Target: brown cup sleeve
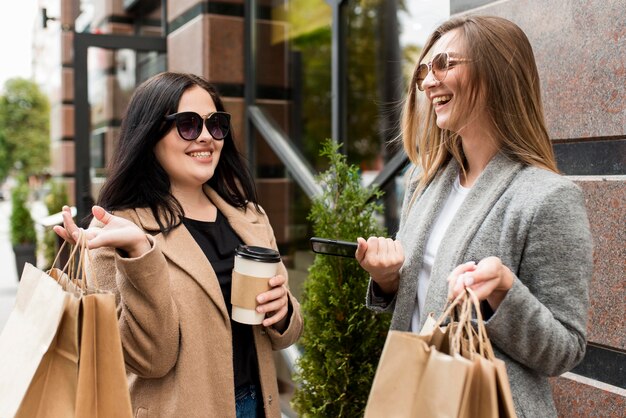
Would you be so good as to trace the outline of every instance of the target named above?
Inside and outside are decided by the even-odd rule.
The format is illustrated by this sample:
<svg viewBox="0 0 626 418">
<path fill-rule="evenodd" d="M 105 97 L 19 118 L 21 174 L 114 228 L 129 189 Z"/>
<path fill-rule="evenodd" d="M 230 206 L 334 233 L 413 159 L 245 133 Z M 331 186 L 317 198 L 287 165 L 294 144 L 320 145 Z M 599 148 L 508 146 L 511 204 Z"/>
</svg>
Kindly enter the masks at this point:
<svg viewBox="0 0 626 418">
<path fill-rule="evenodd" d="M 256 297 L 260 294 L 271 289 L 269 282 L 269 278 L 263 278 L 241 274 L 240 272 L 233 271 L 232 276 L 231 299 L 232 305 L 253 310 L 257 307 Z"/>
</svg>

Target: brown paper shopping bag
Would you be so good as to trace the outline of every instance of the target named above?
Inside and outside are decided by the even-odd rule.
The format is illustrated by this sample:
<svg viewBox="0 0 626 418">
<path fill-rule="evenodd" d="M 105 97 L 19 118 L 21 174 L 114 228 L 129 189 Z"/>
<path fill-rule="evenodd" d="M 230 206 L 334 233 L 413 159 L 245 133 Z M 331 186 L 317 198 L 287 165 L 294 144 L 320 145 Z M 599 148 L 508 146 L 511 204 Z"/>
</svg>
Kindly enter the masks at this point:
<svg viewBox="0 0 626 418">
<path fill-rule="evenodd" d="M 513 401 L 505 364 L 502 360 L 495 357 L 491 343 L 488 337 L 477 297 L 471 289 L 466 289 L 466 298 L 464 303 L 463 328 L 464 332 L 455 334 L 456 341 L 452 344 L 463 346 L 465 341 L 466 350 L 460 349 L 462 355 L 471 360 L 474 364 L 471 384 L 468 395 L 460 415 L 469 418 L 477 417 L 482 418 L 516 418 Z M 476 328 L 471 326 L 472 311 L 476 321 Z"/>
<path fill-rule="evenodd" d="M 79 240 L 81 244 L 81 255 L 79 269 L 82 273 L 82 284 L 87 283 L 87 274 L 91 274 L 94 287 L 86 290 L 81 299 L 82 319 L 80 347 L 80 359 L 78 375 L 78 387 L 76 399 L 76 417 L 104 418 L 113 417 L 119 418 L 132 417 L 132 410 L 119 330 L 117 317 L 115 295 L 110 292 L 100 290 L 95 272 L 91 269 L 85 267 L 85 263 L 92 265 L 91 260 L 85 260 L 89 255 L 84 238 Z"/>
<path fill-rule="evenodd" d="M 421 379 L 421 375 L 430 356 L 430 349 L 423 338 L 413 333 L 397 331 L 392 330 L 388 333 L 366 405 L 365 418 L 377 418 L 381 417 L 396 418 L 417 416 L 415 401 Z"/>
<path fill-rule="evenodd" d="M 478 330 L 472 326 L 472 312 L 480 307 L 473 291 L 469 290 L 450 303 L 438 320 L 428 320 L 420 335 L 390 330 L 376 373 L 366 408 L 365 418 L 390 417 L 406 418 L 411 417 L 460 417 L 482 418 L 515 417 L 511 394 L 504 363 L 495 357 L 479 311 L 477 315 Z M 442 325 L 448 318 L 450 323 Z"/>
<path fill-rule="evenodd" d="M 57 333 L 69 296 L 57 282 L 47 274 L 30 264 L 26 263 L 23 270 L 16 297 L 15 305 L 0 336 L 0 417 L 13 417 L 16 413 L 44 356 Z"/>
<path fill-rule="evenodd" d="M 70 293 L 58 331 L 42 360 L 15 417 L 16 418 L 74 418 L 78 376 L 79 345 L 79 319 L 80 297 Z"/>
<path fill-rule="evenodd" d="M 470 372 L 471 362 L 459 355 L 448 355 L 450 333 L 454 327 L 441 327 L 439 322 L 425 335 L 399 331 L 390 331 L 384 346 L 367 402 L 365 413 L 365 418 L 457 417 L 461 406 L 466 383 Z M 445 313 L 446 317 L 455 306 L 451 306 Z"/>
<path fill-rule="evenodd" d="M 117 319 L 115 297 L 112 293 L 98 293 L 87 294 L 82 299 L 83 316 L 76 412 L 77 417 L 105 418 L 110 417 L 132 417 L 132 412 L 128 386 Z"/>
<path fill-rule="evenodd" d="M 46 272 L 51 277 L 63 288 L 67 295 L 67 301 L 57 333 L 40 363 L 17 413 L 14 418 L 75 418 L 75 409 L 78 374 L 79 348 L 80 300 L 82 293 L 80 288 L 73 278 L 73 268 L 69 269 L 70 275 L 66 274 L 70 262 L 62 269 L 53 268 Z M 66 243 L 61 247 L 53 263 L 55 265 Z M 70 255 L 71 260 L 77 254 L 75 246 Z"/>
</svg>

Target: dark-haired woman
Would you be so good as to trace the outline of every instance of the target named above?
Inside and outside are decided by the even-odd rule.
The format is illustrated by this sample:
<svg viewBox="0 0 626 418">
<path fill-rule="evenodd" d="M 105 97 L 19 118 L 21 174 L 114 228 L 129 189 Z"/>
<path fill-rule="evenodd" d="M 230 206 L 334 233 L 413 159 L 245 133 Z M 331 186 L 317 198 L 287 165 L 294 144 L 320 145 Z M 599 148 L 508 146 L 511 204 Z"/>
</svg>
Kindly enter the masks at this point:
<svg viewBox="0 0 626 418">
<path fill-rule="evenodd" d="M 240 244 L 277 248 L 274 235 L 266 214 L 258 204 L 253 180 L 235 146 L 230 120 L 215 89 L 201 77 L 189 74 L 167 72 L 156 75 L 138 87 L 131 98 L 121 129 L 119 142 L 109 168 L 109 176 L 92 211 L 94 218 L 86 232 L 89 248 L 94 249 L 94 267 L 101 286 L 112 290 L 117 296 L 120 329 L 135 417 L 280 417 L 280 404 L 272 352 L 293 344 L 301 335 L 302 321 L 298 302 L 288 291 L 286 270 L 281 262 L 278 274 L 270 280 L 270 290 L 258 296 L 258 312 L 267 314 L 261 326 L 244 325 L 231 320 L 230 288 L 235 249 Z M 66 240 L 73 241 L 80 233 L 67 208 L 63 208 L 64 227 L 55 227 L 55 231 Z"/>
<path fill-rule="evenodd" d="M 488 333 L 497 355 L 506 363 L 516 410 L 519 417 L 553 417 L 556 411 L 547 377 L 564 373 L 579 363 L 585 354 L 588 304 L 588 284 L 592 271 L 592 241 L 582 192 L 572 181 L 559 175 L 544 120 L 538 73 L 531 45 L 523 31 L 511 21 L 499 17 L 467 15 L 450 19 L 435 30 L 426 43 L 414 71 L 404 110 L 403 123 L 403 146 L 412 163 L 397 240 L 372 237 L 358 240 L 357 258 L 372 277 L 366 302 L 373 310 L 393 312 L 392 329 L 419 332 L 430 312 L 440 316 L 449 297 L 455 297 L 467 287 L 472 288 L 482 301 Z"/>
</svg>

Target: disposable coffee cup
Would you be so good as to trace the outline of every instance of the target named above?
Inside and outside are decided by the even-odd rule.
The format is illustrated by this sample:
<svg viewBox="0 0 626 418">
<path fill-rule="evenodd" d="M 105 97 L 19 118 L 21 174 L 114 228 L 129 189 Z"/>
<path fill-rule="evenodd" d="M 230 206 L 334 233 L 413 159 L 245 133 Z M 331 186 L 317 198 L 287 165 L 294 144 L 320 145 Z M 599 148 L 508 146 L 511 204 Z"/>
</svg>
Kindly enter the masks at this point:
<svg viewBox="0 0 626 418">
<path fill-rule="evenodd" d="M 241 245 L 235 251 L 234 267 L 232 275 L 231 300 L 232 306 L 232 320 L 242 323 L 254 325 L 261 324 L 266 314 L 256 312 L 257 303 L 256 296 L 270 289 L 269 280 L 277 274 L 279 264 L 281 260 L 278 252 L 270 248 Z"/>
</svg>

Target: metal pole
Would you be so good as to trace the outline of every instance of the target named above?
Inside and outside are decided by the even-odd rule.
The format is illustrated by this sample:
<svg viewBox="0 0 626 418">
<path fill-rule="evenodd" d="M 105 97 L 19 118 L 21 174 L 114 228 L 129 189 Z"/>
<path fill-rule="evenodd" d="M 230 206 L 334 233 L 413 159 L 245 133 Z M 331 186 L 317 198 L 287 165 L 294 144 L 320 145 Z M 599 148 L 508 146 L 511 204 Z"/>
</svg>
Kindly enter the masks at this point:
<svg viewBox="0 0 626 418">
<path fill-rule="evenodd" d="M 92 200 L 91 195 L 90 160 L 90 113 L 88 95 L 88 84 L 87 79 L 88 75 L 87 48 L 82 41 L 81 34 L 74 33 L 74 63 L 75 115 L 75 134 L 74 138 L 75 156 L 75 196 L 77 212 L 76 219 L 81 220 L 90 213 Z"/>
<path fill-rule="evenodd" d="M 379 4 L 379 13 L 380 31 L 382 38 L 382 47 L 379 51 L 379 67 L 383 79 L 379 81 L 381 102 L 380 114 L 389 115 L 382 119 L 380 129 L 381 144 L 383 157 L 386 165 L 390 163 L 395 154 L 389 146 L 389 142 L 397 137 L 399 130 L 401 110 L 398 105 L 402 100 L 401 86 L 402 86 L 401 56 L 399 38 L 397 13 L 398 5 L 398 0 L 385 0 Z M 390 180 L 384 187 L 385 215 L 385 225 L 390 233 L 397 231 L 399 223 L 398 207 L 396 195 L 395 182 Z"/>
<path fill-rule="evenodd" d="M 245 132 L 246 154 L 252 176 L 256 179 L 256 169 L 257 165 L 256 158 L 256 141 L 255 130 L 249 110 L 250 106 L 254 106 L 256 101 L 256 93 L 257 41 L 256 18 L 257 0 L 245 0 L 244 50 L 245 82 L 245 91 L 244 95 L 246 108 Z"/>
<path fill-rule="evenodd" d="M 343 153 L 347 154 L 348 146 L 347 142 L 346 115 L 346 93 L 347 75 L 346 63 L 345 20 L 345 7 L 344 0 L 328 0 L 332 8 L 332 38 L 331 71 L 332 78 L 331 87 L 331 103 L 332 139 L 337 142 L 343 144 L 342 149 Z"/>
</svg>

